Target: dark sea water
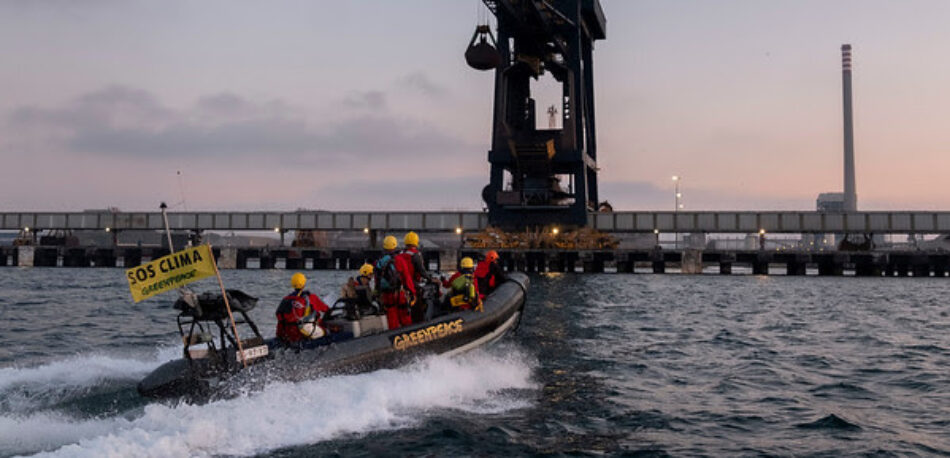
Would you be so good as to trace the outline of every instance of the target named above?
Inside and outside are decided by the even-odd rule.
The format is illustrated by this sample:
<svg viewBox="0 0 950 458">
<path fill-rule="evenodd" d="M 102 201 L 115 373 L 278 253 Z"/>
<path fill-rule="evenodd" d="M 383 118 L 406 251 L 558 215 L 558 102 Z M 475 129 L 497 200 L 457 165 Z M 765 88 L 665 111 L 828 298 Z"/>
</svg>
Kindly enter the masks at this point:
<svg viewBox="0 0 950 458">
<path fill-rule="evenodd" d="M 946 279 L 648 275 L 550 275 L 533 277 L 524 319 L 517 333 L 496 346 L 455 357 L 431 357 L 401 369 L 291 383 L 270 383 L 263 391 L 202 405 L 151 402 L 138 397 L 134 384 L 152 369 L 179 354 L 170 294 L 133 306 L 121 269 L 0 269 L 0 455 L 87 456 L 130 456 L 499 455 L 763 456 L 950 456 L 950 282 Z M 272 311 L 291 275 L 286 271 L 225 271 L 225 282 L 262 298 L 253 314 L 267 334 L 273 335 Z M 345 273 L 309 272 L 312 291 L 334 300 Z M 217 285 L 206 279 L 196 289 L 209 291 Z"/>
</svg>

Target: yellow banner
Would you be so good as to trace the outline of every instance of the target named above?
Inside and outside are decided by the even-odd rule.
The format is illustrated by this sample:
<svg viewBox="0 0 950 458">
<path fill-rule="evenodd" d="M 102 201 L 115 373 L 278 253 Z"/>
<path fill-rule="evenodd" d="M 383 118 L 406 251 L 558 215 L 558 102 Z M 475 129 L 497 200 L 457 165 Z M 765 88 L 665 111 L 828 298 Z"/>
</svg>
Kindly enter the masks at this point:
<svg viewBox="0 0 950 458">
<path fill-rule="evenodd" d="M 176 289 L 190 283 L 211 276 L 215 276 L 215 272 L 210 245 L 201 245 L 170 254 L 134 268 L 128 269 L 126 273 L 133 299 L 137 302 L 170 290 Z"/>
</svg>

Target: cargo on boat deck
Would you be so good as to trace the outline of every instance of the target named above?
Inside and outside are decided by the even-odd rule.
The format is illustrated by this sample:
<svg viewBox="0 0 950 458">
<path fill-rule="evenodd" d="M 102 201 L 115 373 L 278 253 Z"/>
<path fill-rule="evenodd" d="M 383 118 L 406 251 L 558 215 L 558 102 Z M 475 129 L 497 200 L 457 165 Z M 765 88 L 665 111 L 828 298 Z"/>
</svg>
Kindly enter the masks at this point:
<svg viewBox="0 0 950 458">
<path fill-rule="evenodd" d="M 344 333 L 351 333 L 353 338 L 357 338 L 368 335 L 377 334 L 388 330 L 387 320 L 385 315 L 368 315 L 355 319 L 338 318 L 325 321 L 327 326 L 332 329 L 337 327 Z"/>
</svg>

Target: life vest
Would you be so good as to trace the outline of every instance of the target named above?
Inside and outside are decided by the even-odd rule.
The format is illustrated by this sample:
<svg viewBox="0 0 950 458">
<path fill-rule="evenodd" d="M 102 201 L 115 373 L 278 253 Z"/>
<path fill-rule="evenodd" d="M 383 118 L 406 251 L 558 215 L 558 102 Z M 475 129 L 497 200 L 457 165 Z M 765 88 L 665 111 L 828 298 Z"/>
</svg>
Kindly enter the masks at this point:
<svg viewBox="0 0 950 458">
<path fill-rule="evenodd" d="M 354 291 L 356 294 L 356 298 L 364 301 L 368 303 L 372 302 L 372 278 L 365 276 L 358 276 L 355 281 Z"/>
<path fill-rule="evenodd" d="M 373 308 L 373 289 L 372 278 L 367 276 L 358 276 L 353 282 L 351 298 L 355 300 L 363 308 Z"/>
<path fill-rule="evenodd" d="M 379 289 L 383 292 L 393 292 L 399 290 L 402 285 L 399 273 L 397 270 L 394 256 L 391 254 L 386 254 L 378 261 L 375 267 L 374 272 L 379 283 Z"/>
<path fill-rule="evenodd" d="M 277 337 L 287 342 L 297 342 L 309 337 L 302 334 L 299 326 L 306 321 L 302 320 L 314 313 L 314 309 L 308 299 L 310 295 L 309 291 L 300 291 L 283 298 L 276 311 L 277 321 Z M 316 315 L 315 319 L 318 325 L 322 326 L 322 317 Z"/>
<path fill-rule="evenodd" d="M 475 287 L 475 284 L 472 273 L 462 273 L 449 283 L 450 291 L 449 296 L 451 306 L 456 307 L 467 305 L 471 306 L 477 301 L 478 297 Z"/>
</svg>

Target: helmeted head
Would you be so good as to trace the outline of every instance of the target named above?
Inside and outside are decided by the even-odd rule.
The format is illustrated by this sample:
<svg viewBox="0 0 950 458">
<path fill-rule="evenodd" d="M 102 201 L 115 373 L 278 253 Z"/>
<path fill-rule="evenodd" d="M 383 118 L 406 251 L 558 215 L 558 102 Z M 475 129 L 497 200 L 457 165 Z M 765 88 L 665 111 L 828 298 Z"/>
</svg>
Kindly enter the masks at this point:
<svg viewBox="0 0 950 458">
<path fill-rule="evenodd" d="M 367 277 L 373 275 L 373 267 L 371 264 L 365 263 L 367 264 L 362 265 L 360 269 L 359 268 L 359 273 L 361 276 L 365 276 Z"/>
<path fill-rule="evenodd" d="M 305 285 L 307 281 L 306 277 L 301 273 L 298 272 L 293 275 L 291 279 L 291 286 L 295 289 L 302 289 Z"/>
<path fill-rule="evenodd" d="M 404 245 L 408 247 L 409 246 L 413 246 L 418 247 L 419 243 L 419 237 L 417 233 L 411 231 L 405 235 L 404 240 Z"/>
<path fill-rule="evenodd" d="M 398 245 L 397 239 L 394 236 L 390 235 L 384 238 L 382 246 L 384 250 L 395 250 Z"/>
<path fill-rule="evenodd" d="M 463 269 L 473 269 L 474 267 L 474 262 L 472 258 L 470 257 L 465 257 L 461 259 L 460 264 L 460 268 Z"/>
<path fill-rule="evenodd" d="M 486 253 L 485 258 L 486 262 L 490 264 L 498 260 L 499 256 L 498 254 L 495 250 L 491 250 Z"/>
</svg>

